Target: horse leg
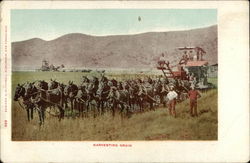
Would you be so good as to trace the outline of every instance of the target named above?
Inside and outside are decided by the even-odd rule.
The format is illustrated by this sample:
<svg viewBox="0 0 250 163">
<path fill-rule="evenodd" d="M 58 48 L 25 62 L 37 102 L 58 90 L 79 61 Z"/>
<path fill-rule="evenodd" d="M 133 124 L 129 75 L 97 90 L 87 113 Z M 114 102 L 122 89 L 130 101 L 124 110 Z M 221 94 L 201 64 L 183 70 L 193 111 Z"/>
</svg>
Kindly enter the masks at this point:
<svg viewBox="0 0 250 163">
<path fill-rule="evenodd" d="M 44 124 L 45 116 L 45 108 L 42 108 L 41 110 L 42 120 L 42 124 Z"/>
<path fill-rule="evenodd" d="M 98 106 L 92 106 L 94 107 L 93 111 L 94 109 L 94 114 L 93 112 L 94 116 L 93 114 L 94 118 L 96 118 L 96 112 L 98 108 Z"/>
<path fill-rule="evenodd" d="M 58 106 L 60 113 L 59 117 L 59 121 L 61 121 L 62 118 L 63 120 L 64 115 L 64 111 L 62 107 Z"/>
<path fill-rule="evenodd" d="M 68 99 L 66 99 L 65 102 L 65 109 L 68 108 Z"/>
<path fill-rule="evenodd" d="M 139 100 L 139 104 L 140 112 L 143 112 L 144 111 L 143 106 L 143 101 L 141 100 Z"/>
<path fill-rule="evenodd" d="M 79 113 L 78 102 L 76 101 L 73 102 L 74 106 L 74 111 L 76 112 L 77 111 L 78 112 L 77 116 L 79 117 L 80 111 Z"/>
<path fill-rule="evenodd" d="M 134 109 L 134 107 L 132 99 L 130 97 L 129 102 L 129 106 L 133 111 Z"/>
<path fill-rule="evenodd" d="M 124 109 L 123 104 L 120 104 L 121 110 L 120 108 L 120 113 L 121 115 Z"/>
<path fill-rule="evenodd" d="M 101 115 L 105 114 L 104 113 L 105 102 L 103 101 L 102 100 L 101 111 Z"/>
<path fill-rule="evenodd" d="M 123 104 L 120 104 L 121 109 L 120 112 L 121 119 L 123 120 L 124 116 L 123 118 L 124 106 Z"/>
<path fill-rule="evenodd" d="M 132 106 L 134 107 L 132 108 L 134 112 L 135 110 L 136 112 L 136 104 L 134 100 Z"/>
<path fill-rule="evenodd" d="M 80 110 L 80 102 L 75 101 L 74 105 L 75 103 L 75 107 L 78 112 L 78 117 L 80 117 L 80 113 L 81 115 Z"/>
<path fill-rule="evenodd" d="M 114 119 L 115 116 L 115 105 L 113 105 L 112 108 L 112 115 Z"/>
<path fill-rule="evenodd" d="M 101 109 L 102 101 L 99 101 L 97 107 L 97 115 L 101 113 Z"/>
<path fill-rule="evenodd" d="M 89 112 L 89 100 L 86 105 L 86 115 L 85 115 L 87 119 Z"/>
<path fill-rule="evenodd" d="M 77 106 L 78 104 L 77 108 L 78 106 L 79 117 L 82 117 L 82 111 L 81 106 L 81 102 L 77 102 Z"/>
<path fill-rule="evenodd" d="M 150 110 L 155 110 L 154 107 L 154 102 L 150 99 L 148 99 L 149 103 Z"/>
<path fill-rule="evenodd" d="M 99 107 L 97 115 L 101 115 L 101 114 L 102 110 L 101 112 L 102 108 L 102 102 L 101 100 Z"/>
<path fill-rule="evenodd" d="M 129 105 L 125 107 L 126 109 L 127 118 L 130 118 L 132 113 L 131 108 L 130 109 Z"/>
<path fill-rule="evenodd" d="M 79 103 L 79 111 L 81 115 L 81 118 L 83 118 L 83 103 Z"/>
<path fill-rule="evenodd" d="M 43 125 L 42 124 L 42 117 L 41 112 L 42 112 L 40 107 L 38 111 L 39 119 L 39 126 Z"/>
<path fill-rule="evenodd" d="M 67 104 L 67 100 L 65 100 L 63 104 L 64 113 L 66 111 L 67 113 L 67 107 L 68 109 Z M 68 114 L 66 114 L 66 117 L 68 117 Z"/>
<path fill-rule="evenodd" d="M 33 119 L 33 114 L 34 108 L 31 108 L 31 119 Z"/>
<path fill-rule="evenodd" d="M 29 108 L 26 109 L 28 121 L 30 121 L 30 119 Z"/>
<path fill-rule="evenodd" d="M 89 111 L 88 106 L 88 102 L 84 103 L 83 105 L 85 112 L 84 114 L 86 119 L 88 116 L 88 109 Z"/>
<path fill-rule="evenodd" d="M 73 113 L 73 100 L 71 98 L 70 102 L 71 108 L 71 117 Z"/>
<path fill-rule="evenodd" d="M 81 108 L 80 107 L 81 103 L 76 101 L 75 102 L 75 107 L 78 111 L 78 117 L 82 116 L 81 115 Z"/>
<path fill-rule="evenodd" d="M 98 105 L 97 115 L 100 115 L 101 113 L 102 101 L 100 101 Z"/>
<path fill-rule="evenodd" d="M 75 100 L 74 105 L 75 111 L 76 109 L 78 113 L 78 117 L 80 117 L 80 102 L 79 102 Z"/>
<path fill-rule="evenodd" d="M 61 111 L 62 111 L 61 117 L 63 120 L 64 117 L 65 111 L 62 107 Z"/>
</svg>

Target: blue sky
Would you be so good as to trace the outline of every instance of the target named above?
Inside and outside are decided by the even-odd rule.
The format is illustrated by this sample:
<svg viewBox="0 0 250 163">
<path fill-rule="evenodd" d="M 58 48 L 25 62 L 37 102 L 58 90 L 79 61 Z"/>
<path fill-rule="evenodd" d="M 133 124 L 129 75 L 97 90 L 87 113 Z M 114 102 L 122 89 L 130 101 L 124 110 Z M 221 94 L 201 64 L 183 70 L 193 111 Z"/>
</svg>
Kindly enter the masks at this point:
<svg viewBox="0 0 250 163">
<path fill-rule="evenodd" d="M 111 35 L 116 35 L 135 34 L 156 31 L 167 31 L 193 29 L 205 27 L 217 24 L 217 9 L 85 9 L 81 10 L 61 9 L 48 9 L 16 10 L 17 9 L 11 11 L 11 41 L 20 41 L 35 38 L 40 38 L 46 40 L 51 40 L 69 33 L 81 33 L 98 36 Z M 139 16 L 141 17 L 141 21 L 137 21 Z"/>
</svg>

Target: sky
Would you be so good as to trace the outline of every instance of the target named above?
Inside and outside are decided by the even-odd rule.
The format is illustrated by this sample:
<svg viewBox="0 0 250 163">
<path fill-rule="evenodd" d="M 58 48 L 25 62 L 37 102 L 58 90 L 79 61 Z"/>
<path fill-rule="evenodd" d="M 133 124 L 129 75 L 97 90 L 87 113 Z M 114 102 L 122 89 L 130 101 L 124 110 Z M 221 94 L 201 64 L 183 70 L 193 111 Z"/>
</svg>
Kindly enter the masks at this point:
<svg viewBox="0 0 250 163">
<path fill-rule="evenodd" d="M 80 33 L 97 36 L 116 35 L 122 35 L 144 33 L 146 32 L 171 31 L 193 29 L 211 26 L 217 24 L 217 9 L 80 9 L 75 10 L 69 9 L 28 9 L 22 10 L 16 9 L 11 11 L 11 38 L 12 42 L 25 40 L 33 38 L 40 38 L 46 40 L 52 40 L 69 33 Z M 140 22 L 138 19 L 140 17 Z"/>
</svg>

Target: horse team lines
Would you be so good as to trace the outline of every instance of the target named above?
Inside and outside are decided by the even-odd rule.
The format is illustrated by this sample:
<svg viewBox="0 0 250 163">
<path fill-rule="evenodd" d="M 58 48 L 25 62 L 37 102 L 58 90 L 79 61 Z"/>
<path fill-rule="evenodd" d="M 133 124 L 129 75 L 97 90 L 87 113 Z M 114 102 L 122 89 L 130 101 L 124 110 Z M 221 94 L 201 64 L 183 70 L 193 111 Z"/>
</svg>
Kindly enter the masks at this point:
<svg viewBox="0 0 250 163">
<path fill-rule="evenodd" d="M 214 90 L 204 93 L 202 98 L 199 102 L 200 116 L 196 119 L 190 119 L 188 112 L 188 105 L 187 101 L 178 105 L 177 106 L 177 111 L 180 116 L 176 119 L 172 119 L 167 114 L 166 108 L 160 108 L 155 111 L 136 115 L 129 119 L 121 122 L 120 117 L 116 117 L 112 121 L 112 117 L 107 115 L 101 116 L 94 120 L 93 117 L 81 119 L 66 119 L 59 123 L 56 118 L 48 117 L 47 116 L 45 125 L 42 130 L 39 129 L 37 123 L 37 119 L 27 123 L 27 118 L 25 113 L 16 102 L 13 102 L 12 115 L 12 139 L 15 140 L 156 140 L 161 139 L 166 140 L 183 140 L 187 139 L 198 140 L 213 140 L 217 139 L 217 90 Z M 27 81 L 33 82 L 31 81 L 42 80 L 49 81 L 51 78 L 63 83 L 67 84 L 69 80 L 74 81 L 75 84 L 80 84 L 83 75 L 99 75 L 95 73 L 69 72 L 12 72 L 12 96 L 18 83 L 23 83 Z M 105 75 L 109 78 L 114 78 L 118 80 L 122 80 L 140 77 L 148 77 L 144 74 L 121 74 L 115 75 L 111 73 Z M 212 79 L 213 83 L 217 84 L 217 79 Z M 34 135 L 31 133 L 37 132 L 41 134 Z M 207 108 L 211 108 L 213 110 L 207 112 Z M 63 132 L 67 130 L 68 135 Z"/>
</svg>

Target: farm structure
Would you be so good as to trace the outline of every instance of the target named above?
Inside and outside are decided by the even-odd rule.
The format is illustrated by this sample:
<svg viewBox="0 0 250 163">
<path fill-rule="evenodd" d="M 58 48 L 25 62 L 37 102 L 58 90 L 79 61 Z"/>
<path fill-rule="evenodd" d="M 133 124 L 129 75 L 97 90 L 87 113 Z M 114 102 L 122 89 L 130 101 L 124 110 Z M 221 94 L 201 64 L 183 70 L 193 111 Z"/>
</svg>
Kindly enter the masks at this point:
<svg viewBox="0 0 250 163">
<path fill-rule="evenodd" d="M 42 65 L 40 69 L 38 70 L 43 71 L 61 71 L 59 70 L 64 68 L 64 67 L 63 63 L 61 66 L 54 66 L 53 64 L 49 64 L 49 61 L 48 61 L 44 59 L 42 62 Z"/>
<path fill-rule="evenodd" d="M 174 79 L 187 80 L 191 82 L 195 87 L 200 89 L 204 89 L 212 87 L 210 83 L 207 82 L 208 72 L 208 61 L 204 60 L 203 56 L 206 53 L 202 48 L 198 47 L 179 47 L 178 49 L 181 53 L 181 58 L 179 62 L 175 65 L 171 66 L 169 62 L 170 61 L 165 60 L 164 55 L 164 53 L 158 62 L 158 64 L 157 69 L 161 70 L 166 78 L 169 79 Z M 177 67 L 177 72 L 172 69 L 176 69 Z"/>
</svg>

